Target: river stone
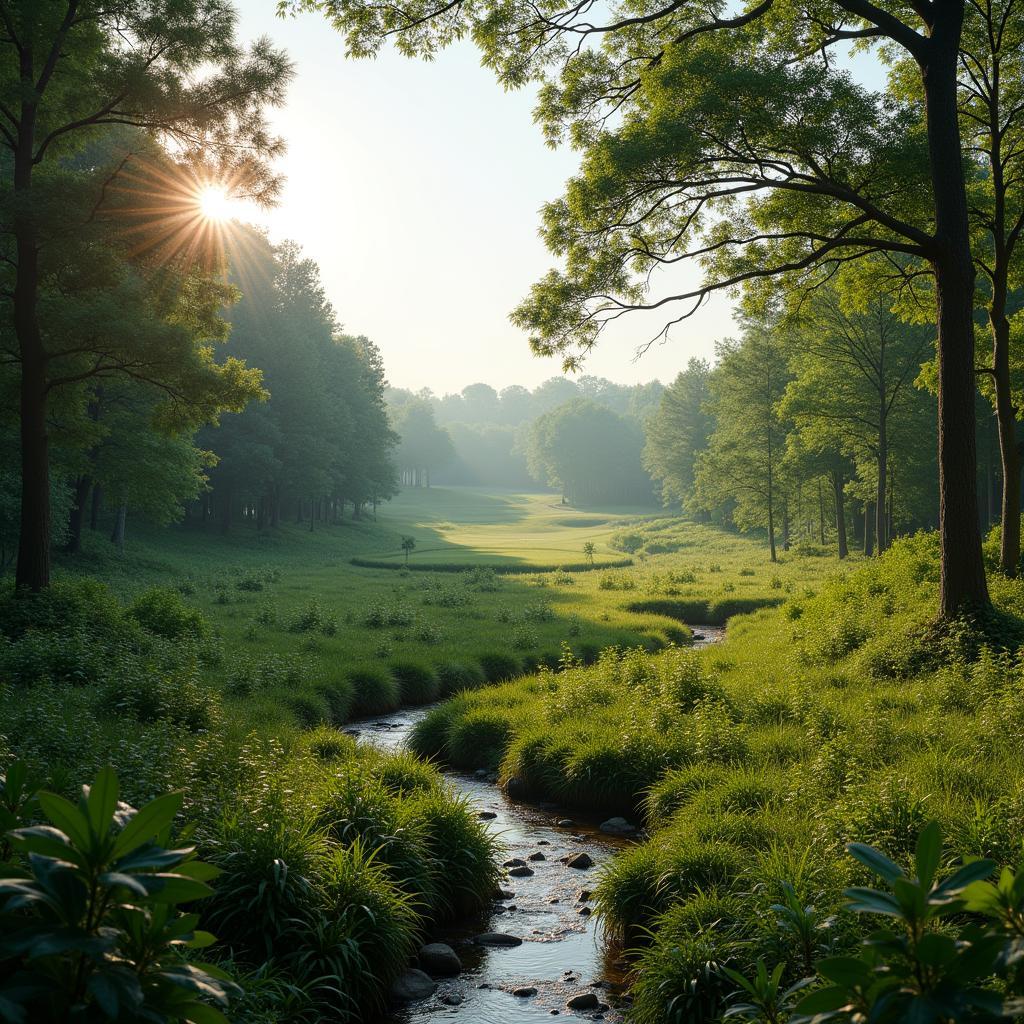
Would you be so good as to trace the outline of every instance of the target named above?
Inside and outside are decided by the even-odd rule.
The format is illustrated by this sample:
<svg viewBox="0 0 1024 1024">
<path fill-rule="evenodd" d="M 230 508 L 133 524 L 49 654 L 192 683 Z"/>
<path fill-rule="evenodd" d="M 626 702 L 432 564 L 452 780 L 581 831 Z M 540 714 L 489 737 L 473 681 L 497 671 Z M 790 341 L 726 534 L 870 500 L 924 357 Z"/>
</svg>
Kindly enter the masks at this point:
<svg viewBox="0 0 1024 1024">
<path fill-rule="evenodd" d="M 593 866 L 593 860 L 587 852 L 582 852 L 569 857 L 566 861 L 566 866 L 580 870 L 584 870 Z"/>
<path fill-rule="evenodd" d="M 491 820 L 496 819 L 497 815 L 495 812 L 486 810 L 479 812 L 478 816 L 480 820 Z"/>
<path fill-rule="evenodd" d="M 478 945 L 502 947 L 512 947 L 521 945 L 523 940 L 520 937 L 511 935 L 507 933 L 494 932 L 490 933 L 484 933 L 476 936 L 473 941 Z"/>
<path fill-rule="evenodd" d="M 503 862 L 502 867 L 507 868 L 511 868 L 525 866 L 526 862 L 520 858 L 512 858 Z"/>
<path fill-rule="evenodd" d="M 587 906 L 584 906 L 577 911 L 578 915 L 583 916 L 591 916 L 592 912 L 591 908 Z"/>
<path fill-rule="evenodd" d="M 441 998 L 441 1002 L 449 1006 L 458 1006 L 462 1004 L 463 1000 L 463 995 L 453 992 L 445 994 Z"/>
<path fill-rule="evenodd" d="M 536 862 L 541 861 L 546 861 L 546 856 L 541 852 L 537 851 L 537 852 L 532 853 L 528 856 L 528 860 Z"/>
<path fill-rule="evenodd" d="M 513 996 L 524 998 L 532 997 L 537 994 L 537 988 L 532 986 L 525 986 L 514 989 L 512 992 Z"/>
<path fill-rule="evenodd" d="M 559 820 L 555 823 L 560 827 L 565 828 L 570 828 L 574 826 L 575 823 L 572 819 L 564 818 Z"/>
<path fill-rule="evenodd" d="M 514 867 L 509 870 L 509 875 L 512 877 L 528 877 L 533 875 L 535 871 L 524 865 Z"/>
<path fill-rule="evenodd" d="M 517 800 L 524 799 L 528 794 L 529 789 L 525 781 L 518 777 L 513 776 L 506 781 L 505 786 L 505 792 L 510 799 Z"/>
<path fill-rule="evenodd" d="M 462 969 L 461 962 L 455 952 L 449 945 L 442 943 L 430 943 L 421 947 L 418 956 L 419 962 L 424 971 L 441 976 L 453 976 L 459 974 Z"/>
<path fill-rule="evenodd" d="M 591 992 L 580 994 L 569 999 L 566 1004 L 566 1007 L 571 1010 L 595 1010 L 599 1008 L 600 1002 L 597 996 Z"/>
<path fill-rule="evenodd" d="M 495 898 L 502 900 L 508 900 L 514 898 L 515 894 L 513 891 L 498 887 L 495 891 Z"/>
<path fill-rule="evenodd" d="M 592 891 L 585 888 L 579 891 L 577 898 L 578 902 L 588 902 L 592 897 Z"/>
<path fill-rule="evenodd" d="M 607 834 L 623 836 L 634 834 L 638 829 L 628 821 L 622 817 L 613 817 L 603 822 L 599 827 L 601 831 Z"/>
<path fill-rule="evenodd" d="M 426 999 L 435 992 L 437 985 L 427 974 L 420 970 L 413 968 L 405 971 L 392 985 L 391 994 L 395 1000 L 406 1002 Z"/>
</svg>

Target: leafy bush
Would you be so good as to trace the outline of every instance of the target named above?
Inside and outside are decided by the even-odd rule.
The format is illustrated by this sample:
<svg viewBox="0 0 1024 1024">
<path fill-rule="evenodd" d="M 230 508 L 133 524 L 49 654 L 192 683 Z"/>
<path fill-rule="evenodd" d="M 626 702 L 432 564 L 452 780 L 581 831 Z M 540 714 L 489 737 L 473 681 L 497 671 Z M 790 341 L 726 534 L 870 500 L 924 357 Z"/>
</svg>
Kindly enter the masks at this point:
<svg viewBox="0 0 1024 1024">
<path fill-rule="evenodd" d="M 220 720 L 220 705 L 216 693 L 201 683 L 197 672 L 187 670 L 165 675 L 150 673 L 145 675 L 123 672 L 112 677 L 103 684 L 97 703 L 98 711 L 109 716 L 122 715 L 137 722 L 148 723 L 163 721 L 196 732 L 209 729 Z"/>
<path fill-rule="evenodd" d="M 337 631 L 337 624 L 336 619 L 324 610 L 315 598 L 307 603 L 305 607 L 295 614 L 288 624 L 289 631 L 295 633 L 319 633 L 326 636 L 333 636 Z"/>
<path fill-rule="evenodd" d="M 137 622 L 150 633 L 172 640 L 190 638 L 201 640 L 208 634 L 209 628 L 200 610 L 187 606 L 178 592 L 169 588 L 152 588 L 141 595 L 127 608 L 126 615 Z"/>
<path fill-rule="evenodd" d="M 239 989 L 220 970 L 186 958 L 185 951 L 209 945 L 214 937 L 197 929 L 199 914 L 180 914 L 177 907 L 210 896 L 211 868 L 195 859 L 192 846 L 167 847 L 171 828 L 182 802 L 181 793 L 160 797 L 137 811 L 118 801 L 118 780 L 111 770 L 102 771 L 75 804 L 53 793 L 33 792 L 21 764 L 10 765 L 0 787 L 0 824 L 7 830 L 5 852 L 14 852 L 0 876 L 0 920 L 5 941 L 0 951 L 0 974 L 5 980 L 0 1008 L 7 1021 L 110 1020 L 177 1020 L 202 1024 L 227 1020 L 220 1012 Z M 38 804 L 51 826 L 23 826 Z"/>
</svg>

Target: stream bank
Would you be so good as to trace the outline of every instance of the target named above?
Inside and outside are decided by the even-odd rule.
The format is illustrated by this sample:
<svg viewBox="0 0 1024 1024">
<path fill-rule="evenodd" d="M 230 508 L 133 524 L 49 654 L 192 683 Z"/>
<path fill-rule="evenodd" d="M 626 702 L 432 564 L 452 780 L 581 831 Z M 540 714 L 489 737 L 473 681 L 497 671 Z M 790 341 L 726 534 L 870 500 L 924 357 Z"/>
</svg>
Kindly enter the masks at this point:
<svg viewBox="0 0 1024 1024">
<path fill-rule="evenodd" d="M 445 773 L 448 780 L 470 803 L 503 846 L 505 862 L 510 872 L 491 908 L 478 919 L 438 929 L 430 940 L 453 948 L 463 967 L 456 977 L 433 976 L 437 984 L 431 996 L 405 1004 L 384 1019 L 392 1024 L 402 1024 L 454 1018 L 481 1024 L 520 1024 L 559 1016 L 621 1022 L 628 1004 L 618 952 L 602 943 L 593 917 L 590 893 L 604 865 L 630 842 L 628 838 L 601 831 L 602 818 L 547 803 L 529 804 L 510 801 L 492 773 Z M 430 710 L 424 706 L 350 724 L 360 741 L 391 750 L 403 746 L 413 727 Z M 724 628 L 698 625 L 696 647 L 715 643 L 724 636 Z M 581 855 L 578 868 L 565 863 Z M 484 935 L 509 937 L 483 941 Z"/>
</svg>

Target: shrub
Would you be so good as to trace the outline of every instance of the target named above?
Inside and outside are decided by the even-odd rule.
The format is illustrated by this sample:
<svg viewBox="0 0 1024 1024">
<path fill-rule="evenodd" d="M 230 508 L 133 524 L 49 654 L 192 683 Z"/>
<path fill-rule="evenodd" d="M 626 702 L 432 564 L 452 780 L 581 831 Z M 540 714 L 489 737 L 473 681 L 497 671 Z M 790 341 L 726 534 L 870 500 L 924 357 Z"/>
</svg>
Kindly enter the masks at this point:
<svg viewBox="0 0 1024 1024">
<path fill-rule="evenodd" d="M 435 920 L 464 918 L 478 914 L 490 905 L 498 879 L 496 863 L 497 844 L 479 820 L 477 813 L 465 798 L 455 795 L 444 785 L 422 790 L 402 805 L 402 817 L 408 828 L 411 822 L 422 827 L 422 839 L 431 862 L 443 867 L 436 875 L 435 882 L 437 889 L 434 911 Z"/>
<path fill-rule="evenodd" d="M 122 715 L 141 723 L 164 721 L 195 732 L 211 728 L 219 719 L 220 706 L 216 694 L 200 682 L 196 672 L 185 670 L 165 675 L 146 673 L 122 672 L 105 681 L 98 697 L 97 707 L 100 712 L 110 716 Z"/>
<path fill-rule="evenodd" d="M 309 633 L 316 632 L 326 636 L 333 636 L 337 631 L 337 623 L 335 618 L 326 612 L 315 598 L 292 617 L 288 624 L 289 631 L 295 633 Z"/>
<path fill-rule="evenodd" d="M 18 639 L 30 631 L 41 633 L 59 632 L 66 633 L 84 630 L 98 637 L 117 637 L 123 634 L 124 612 L 120 603 L 107 586 L 92 579 L 84 578 L 71 581 L 60 580 L 52 583 L 50 587 L 37 593 L 16 593 L 7 587 L 0 600 L 0 633 L 11 639 Z"/>
<path fill-rule="evenodd" d="M 645 818 L 650 826 L 664 825 L 684 806 L 698 794 L 720 783 L 726 777 L 726 770 L 718 764 L 698 763 L 677 768 L 665 774 L 648 792 L 644 801 Z"/>
<path fill-rule="evenodd" d="M 392 666 L 391 670 L 398 682 L 402 703 L 412 705 L 429 703 L 439 698 L 440 686 L 438 679 L 430 669 L 418 664 L 403 661 Z"/>
<path fill-rule="evenodd" d="M 314 941 L 312 949 L 328 949 L 334 956 L 326 965 L 321 957 L 310 956 L 305 943 L 298 943 L 295 956 L 302 958 L 307 976 L 314 977 L 326 973 L 332 983 L 330 987 L 346 994 L 354 1005 L 362 1011 L 384 1009 L 392 982 L 404 969 L 415 947 L 418 921 L 412 898 L 398 889 L 389 876 L 387 867 L 359 842 L 333 849 L 323 865 L 320 884 L 326 905 L 323 919 L 318 919 L 318 927 L 325 928 L 330 923 L 327 942 Z M 342 959 L 337 955 L 343 952 L 348 954 Z"/>
<path fill-rule="evenodd" d="M 318 682 L 315 687 L 316 692 L 321 696 L 328 706 L 330 719 L 333 724 L 340 725 L 348 721 L 355 703 L 355 690 L 351 679 L 345 676 L 341 676 Z"/>
<path fill-rule="evenodd" d="M 363 668 L 350 671 L 347 677 L 352 685 L 354 698 L 351 712 L 354 716 L 379 714 L 394 710 L 400 705 L 401 701 L 399 682 L 394 676 L 377 668 Z"/>
<path fill-rule="evenodd" d="M 152 588 L 141 595 L 128 607 L 126 614 L 149 632 L 167 639 L 176 640 L 191 638 L 198 640 L 203 639 L 209 631 L 207 623 L 199 611 L 186 605 L 177 591 L 166 588 Z"/>
<path fill-rule="evenodd" d="M 283 796 L 273 792 L 254 806 L 224 805 L 218 816 L 199 830 L 201 849 L 208 860 L 221 870 L 209 906 L 210 919 L 222 939 L 236 955 L 271 958 L 278 949 L 287 949 L 297 923 L 314 918 L 319 902 L 314 879 L 325 850 L 323 836 L 303 814 L 287 804 Z"/>
<path fill-rule="evenodd" d="M 168 794 L 136 811 L 118 802 L 118 780 L 110 769 L 102 771 L 74 804 L 50 793 L 33 793 L 22 764 L 10 764 L 0 787 L 1 818 L 18 859 L 6 864 L 0 882 L 0 900 L 4 900 L 4 946 L 0 954 L 0 973 L 4 978 L 3 1016 L 10 1021 L 121 1020 L 120 1006 L 127 1004 L 138 1019 L 199 1021 L 217 1018 L 214 1006 L 225 1009 L 238 988 L 222 973 L 182 959 L 181 948 L 206 945 L 213 937 L 197 931 L 198 915 L 178 913 L 178 904 L 204 899 L 212 890 L 205 884 L 206 866 L 193 859 L 193 847 L 163 848 L 182 801 L 181 794 Z M 25 828 L 27 816 L 41 807 L 55 829 Z"/>
<path fill-rule="evenodd" d="M 520 668 L 516 659 L 510 655 L 499 653 L 489 653 L 479 656 L 479 662 L 487 682 L 494 683 L 506 681 L 515 677 L 519 674 Z"/>
</svg>

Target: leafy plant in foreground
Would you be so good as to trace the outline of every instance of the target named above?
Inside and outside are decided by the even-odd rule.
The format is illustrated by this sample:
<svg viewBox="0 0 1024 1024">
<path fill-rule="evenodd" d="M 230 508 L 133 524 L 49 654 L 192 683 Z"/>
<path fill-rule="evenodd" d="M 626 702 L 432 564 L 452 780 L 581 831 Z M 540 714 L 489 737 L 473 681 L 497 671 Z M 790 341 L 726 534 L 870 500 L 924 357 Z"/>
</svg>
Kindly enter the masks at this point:
<svg viewBox="0 0 1024 1024">
<path fill-rule="evenodd" d="M 41 1020 L 138 1020 L 208 1024 L 227 1021 L 221 1012 L 237 989 L 224 973 L 209 965 L 186 961 L 184 949 L 206 947 L 214 937 L 197 929 L 199 915 L 179 913 L 178 906 L 208 896 L 216 869 L 194 859 L 194 847 L 168 848 L 171 826 L 183 799 L 179 792 L 157 798 L 137 811 L 118 801 L 118 779 L 110 768 L 100 771 L 91 787 L 84 787 L 77 805 L 51 792 L 33 793 L 22 764 L 11 765 L 0 789 L 0 824 L 8 828 L 6 840 L 15 857 L 0 866 L 0 1019 L 15 1024 Z M 41 807 L 50 825 L 22 825 L 33 800 Z"/>
<path fill-rule="evenodd" d="M 817 974 L 826 984 L 806 996 L 793 1010 L 792 1024 L 831 1024 L 837 1022 L 884 1024 L 913 1021 L 917 1024 L 962 1024 L 1024 1016 L 1017 965 L 1024 950 L 1024 872 L 1004 869 L 997 882 L 990 881 L 995 865 L 992 860 L 975 859 L 942 878 L 938 874 L 943 852 L 940 828 L 933 820 L 921 831 L 914 854 L 915 878 L 875 848 L 857 843 L 848 846 L 849 854 L 885 883 L 885 888 L 856 887 L 847 890 L 848 910 L 890 918 L 893 925 L 871 932 L 856 955 L 827 957 L 816 964 Z M 788 998 L 780 990 L 783 964 L 770 975 L 762 964 L 754 981 L 731 975 L 747 999 L 732 1014 L 752 1020 L 780 1021 Z"/>
</svg>

